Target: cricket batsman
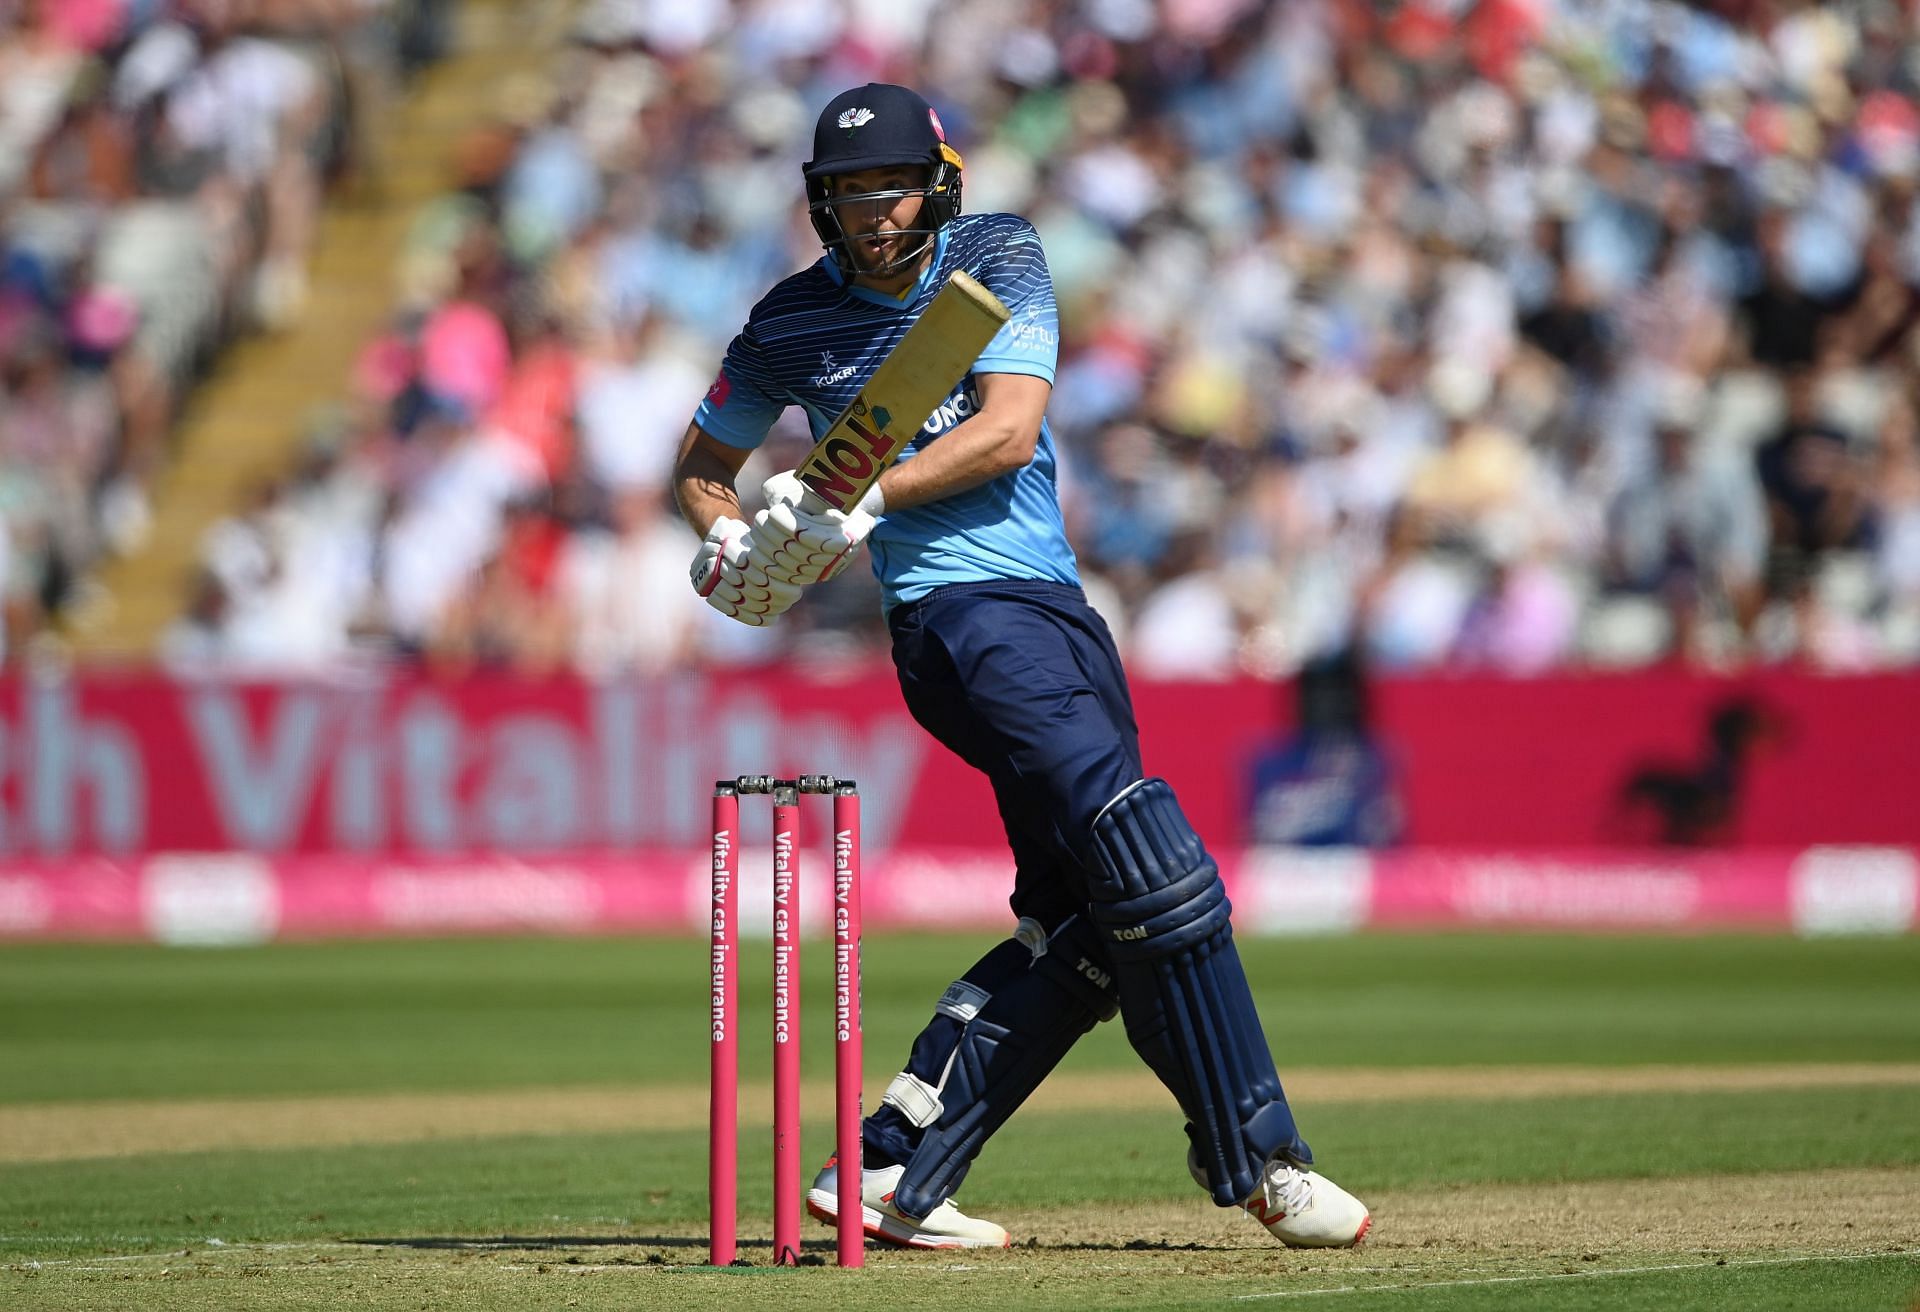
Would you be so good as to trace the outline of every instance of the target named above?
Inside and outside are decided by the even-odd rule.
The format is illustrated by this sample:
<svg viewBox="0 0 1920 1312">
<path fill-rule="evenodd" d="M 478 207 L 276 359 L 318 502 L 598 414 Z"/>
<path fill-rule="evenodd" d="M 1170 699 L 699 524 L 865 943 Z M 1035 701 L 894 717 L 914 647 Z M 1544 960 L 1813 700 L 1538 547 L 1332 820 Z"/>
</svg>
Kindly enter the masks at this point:
<svg viewBox="0 0 1920 1312">
<path fill-rule="evenodd" d="M 1287 1246 L 1350 1247 L 1366 1235 L 1371 1217 L 1361 1201 L 1318 1173 L 1286 1100 L 1235 946 L 1220 873 L 1164 779 L 1145 776 L 1125 674 L 1108 629 L 1083 597 L 1057 499 L 1055 447 L 1044 416 L 1056 365 L 1058 311 L 1037 232 L 1016 215 L 961 213 L 962 162 L 930 104 L 906 87 L 872 83 L 840 94 L 820 114 L 804 175 L 810 217 L 826 256 L 773 288 L 753 309 L 684 437 L 674 478 L 680 509 L 703 540 L 690 570 L 694 588 L 714 607 L 745 624 L 764 625 L 868 547 L 881 586 L 899 681 L 909 711 L 934 737 L 990 778 L 1014 860 L 1014 930 L 947 989 L 864 1129 L 863 1163 L 828 1162 L 807 1194 L 809 1211 L 830 1222 L 838 1206 L 837 1171 L 861 1169 L 865 1233 L 899 1245 L 934 1248 L 1006 1246 L 1003 1227 L 960 1212 L 952 1198 L 983 1145 L 1092 1025 L 1120 1014 L 1129 1040 L 1185 1113 L 1188 1170 L 1219 1206 L 1244 1206 Z M 818 438 L 845 409 L 955 271 L 970 273 L 1012 312 L 966 375 L 856 505 L 832 510 L 790 470 L 764 484 L 766 508 L 745 523 L 734 479 L 785 406 L 803 407 Z"/>
</svg>

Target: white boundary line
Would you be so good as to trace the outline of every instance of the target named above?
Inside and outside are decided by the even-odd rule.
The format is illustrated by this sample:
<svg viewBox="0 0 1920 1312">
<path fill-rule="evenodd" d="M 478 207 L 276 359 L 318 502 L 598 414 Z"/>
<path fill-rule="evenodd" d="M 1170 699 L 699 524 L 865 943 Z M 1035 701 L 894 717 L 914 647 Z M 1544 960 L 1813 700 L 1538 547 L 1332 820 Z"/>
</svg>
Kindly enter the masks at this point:
<svg viewBox="0 0 1920 1312">
<path fill-rule="evenodd" d="M 1412 1291 L 1450 1287 L 1470 1287 L 1566 1280 L 1596 1279 L 1613 1276 L 1693 1270 L 1859 1261 L 1883 1258 L 1920 1257 L 1920 1249 L 1906 1249 L 1880 1253 L 1837 1254 L 1765 1259 L 1735 1259 L 1530 1275 L 1360 1286 L 1344 1286 L 1316 1289 L 1261 1292 L 1233 1296 L 1235 1301 L 1242 1301 L 1395 1291 Z"/>
</svg>

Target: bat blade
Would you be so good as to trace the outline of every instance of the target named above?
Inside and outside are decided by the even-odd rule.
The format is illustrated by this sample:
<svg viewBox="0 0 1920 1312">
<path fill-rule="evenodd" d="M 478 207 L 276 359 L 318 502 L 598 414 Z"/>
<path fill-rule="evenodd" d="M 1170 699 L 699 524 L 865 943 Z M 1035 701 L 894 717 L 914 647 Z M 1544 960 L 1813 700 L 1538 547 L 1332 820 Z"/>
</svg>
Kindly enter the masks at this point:
<svg viewBox="0 0 1920 1312">
<path fill-rule="evenodd" d="M 845 511 L 854 506 L 895 459 L 932 412 L 966 374 L 1011 314 L 997 297 L 964 271 L 957 270 L 797 468 L 798 479 L 830 508 Z"/>
</svg>

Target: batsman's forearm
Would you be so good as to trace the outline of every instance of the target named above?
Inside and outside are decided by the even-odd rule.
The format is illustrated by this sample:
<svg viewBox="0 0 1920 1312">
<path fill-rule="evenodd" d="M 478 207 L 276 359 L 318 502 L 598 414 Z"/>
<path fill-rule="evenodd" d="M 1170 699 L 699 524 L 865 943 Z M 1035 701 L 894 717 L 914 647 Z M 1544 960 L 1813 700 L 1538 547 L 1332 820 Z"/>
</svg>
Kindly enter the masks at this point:
<svg viewBox="0 0 1920 1312">
<path fill-rule="evenodd" d="M 698 446 L 691 446 L 682 452 L 676 466 L 673 485 L 676 503 L 682 515 L 697 534 L 705 536 L 720 517 L 743 518 L 740 502 L 734 483 L 736 470 Z"/>
<path fill-rule="evenodd" d="M 680 502 L 680 513 L 696 532 L 705 538 L 707 532 L 721 516 L 740 520 L 739 498 L 730 486 L 715 484 L 706 478 L 681 478 L 674 483 L 674 501 Z"/>
<path fill-rule="evenodd" d="M 982 411 L 885 471 L 879 483 L 888 512 L 928 503 L 972 489 L 1032 462 L 1038 439 L 1038 431 Z"/>
<path fill-rule="evenodd" d="M 722 516 L 738 519 L 744 518 L 738 497 L 731 487 L 720 487 L 704 480 L 687 479 L 675 482 L 675 498 L 682 515 L 697 535 L 705 536 Z"/>
</svg>

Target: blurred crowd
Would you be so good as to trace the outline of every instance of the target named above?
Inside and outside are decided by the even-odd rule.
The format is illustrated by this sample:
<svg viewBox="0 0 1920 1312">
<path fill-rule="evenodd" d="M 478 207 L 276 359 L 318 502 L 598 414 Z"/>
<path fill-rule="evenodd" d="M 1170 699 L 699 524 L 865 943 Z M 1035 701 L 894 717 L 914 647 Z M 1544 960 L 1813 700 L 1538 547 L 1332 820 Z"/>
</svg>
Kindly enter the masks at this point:
<svg viewBox="0 0 1920 1312">
<path fill-rule="evenodd" d="M 355 167 L 367 115 L 435 50 L 434 7 L 407 0 L 0 0 L 0 546 L 0 650 L 11 648 L 73 608 L 91 569 L 106 553 L 137 550 L 148 525 L 152 475 L 169 458 L 168 434 L 184 395 L 236 334 L 283 327 L 302 311 L 309 251 L 323 190 Z"/>
<path fill-rule="evenodd" d="M 885 641 L 872 579 L 851 570 L 764 632 L 738 628 L 705 609 L 685 583 L 694 537 L 674 518 L 666 478 L 684 425 L 754 296 L 818 255 L 798 180 L 815 106 L 864 80 L 906 81 L 928 94 L 966 157 L 966 208 L 1027 214 L 1043 234 L 1064 322 L 1052 421 L 1070 527 L 1087 584 L 1139 675 L 1281 674 L 1350 647 L 1382 671 L 1619 668 L 1669 661 L 1719 669 L 1786 660 L 1850 670 L 1920 663 L 1920 208 L 1920 52 L 1913 4 L 1727 0 L 1288 0 L 589 0 L 547 79 L 504 86 L 460 152 L 457 185 L 420 217 L 397 269 L 392 323 L 366 347 L 341 406 L 313 419 L 306 462 L 208 535 L 205 569 L 165 654 L 183 667 L 306 668 L 363 651 L 468 667 L 601 672 L 869 652 Z M 741 478 L 749 492 L 805 449 L 802 418 L 791 411 Z M 52 377 L 79 370 L 70 331 Z"/>
</svg>

